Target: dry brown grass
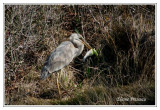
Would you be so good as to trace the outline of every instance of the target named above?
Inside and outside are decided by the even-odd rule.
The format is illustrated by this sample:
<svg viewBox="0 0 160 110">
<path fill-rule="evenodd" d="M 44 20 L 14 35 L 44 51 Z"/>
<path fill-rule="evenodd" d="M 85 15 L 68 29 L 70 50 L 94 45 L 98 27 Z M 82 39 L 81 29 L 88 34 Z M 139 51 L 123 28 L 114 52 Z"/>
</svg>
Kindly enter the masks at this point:
<svg viewBox="0 0 160 110">
<path fill-rule="evenodd" d="M 155 105 L 155 5 L 5 5 L 5 105 L 37 105 L 60 104 L 67 104 L 72 105 L 76 104 L 95 105 L 125 105 L 123 104 L 132 105 Z M 88 49 L 85 48 L 82 54 L 71 63 L 70 65 L 63 69 L 60 81 L 60 85 L 62 94 L 62 98 L 60 101 L 58 94 L 56 83 L 56 78 L 57 74 L 54 74 L 46 80 L 42 81 L 40 79 L 40 74 L 43 64 L 47 57 L 61 42 L 66 40 L 72 32 L 78 32 L 82 34 L 90 45 L 98 51 L 99 57 L 94 56 L 90 58 L 84 63 L 82 63 L 82 59 Z M 146 98 L 146 101 L 116 101 L 117 97 L 122 97 L 126 98 L 131 97 L 142 98 Z"/>
</svg>

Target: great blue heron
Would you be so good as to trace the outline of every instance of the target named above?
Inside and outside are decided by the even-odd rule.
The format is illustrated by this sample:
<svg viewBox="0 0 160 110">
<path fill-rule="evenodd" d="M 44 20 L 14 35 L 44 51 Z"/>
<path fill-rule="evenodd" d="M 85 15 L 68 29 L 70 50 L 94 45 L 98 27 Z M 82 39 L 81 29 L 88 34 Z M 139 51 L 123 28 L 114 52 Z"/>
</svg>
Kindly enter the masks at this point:
<svg viewBox="0 0 160 110">
<path fill-rule="evenodd" d="M 41 72 L 41 78 L 44 79 L 45 79 L 52 74 L 52 73 L 62 69 L 64 67 L 68 65 L 69 65 L 69 64 L 73 59 L 81 54 L 84 48 L 84 44 L 85 45 L 90 49 L 91 49 L 91 46 L 90 46 L 86 43 L 84 39 L 80 34 L 74 33 L 69 37 L 70 41 L 66 41 L 61 43 L 50 55 L 47 59 L 46 62 L 45 62 Z M 59 94 L 60 96 L 60 91 L 58 81 L 59 74 L 58 76 L 57 79 L 57 85 Z"/>
</svg>

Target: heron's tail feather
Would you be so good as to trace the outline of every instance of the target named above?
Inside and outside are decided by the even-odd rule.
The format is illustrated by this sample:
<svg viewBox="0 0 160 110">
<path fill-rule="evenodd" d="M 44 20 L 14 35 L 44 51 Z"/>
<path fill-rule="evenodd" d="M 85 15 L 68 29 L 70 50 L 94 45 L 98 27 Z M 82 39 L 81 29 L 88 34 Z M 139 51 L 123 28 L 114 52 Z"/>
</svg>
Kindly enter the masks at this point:
<svg viewBox="0 0 160 110">
<path fill-rule="evenodd" d="M 41 72 L 41 79 L 43 80 L 47 78 L 47 77 L 51 75 L 51 74 L 46 67 L 47 66 L 44 66 Z"/>
</svg>

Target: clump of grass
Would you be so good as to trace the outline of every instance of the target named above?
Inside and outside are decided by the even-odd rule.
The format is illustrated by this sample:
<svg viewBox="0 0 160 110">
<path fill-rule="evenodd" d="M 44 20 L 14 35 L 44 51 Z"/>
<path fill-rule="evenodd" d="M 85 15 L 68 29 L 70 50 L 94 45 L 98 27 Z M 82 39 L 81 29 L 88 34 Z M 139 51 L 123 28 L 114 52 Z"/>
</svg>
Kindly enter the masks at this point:
<svg viewBox="0 0 160 110">
<path fill-rule="evenodd" d="M 67 100 L 60 101 L 56 101 L 50 102 L 53 104 L 71 105 L 126 105 L 130 104 L 135 105 L 152 104 L 155 104 L 155 101 L 154 94 L 150 95 L 150 93 L 155 93 L 154 89 L 154 85 L 146 83 L 148 84 L 146 85 L 141 85 L 137 83 L 136 83 L 137 85 L 122 86 L 118 87 L 111 88 L 103 86 L 98 86 L 94 87 L 94 86 L 91 88 L 84 91 L 86 92 L 83 92 L 75 94 L 75 97 Z M 145 100 L 147 101 L 125 101 L 124 99 L 122 100 L 124 101 L 119 101 L 119 98 L 123 99 L 121 98 L 128 98 L 129 100 L 133 100 L 130 98 L 138 98 L 136 97 L 141 98 L 145 98 L 143 97 L 147 98 Z M 136 90 L 139 89 L 139 91 Z M 140 96 L 142 97 L 139 97 Z"/>
</svg>

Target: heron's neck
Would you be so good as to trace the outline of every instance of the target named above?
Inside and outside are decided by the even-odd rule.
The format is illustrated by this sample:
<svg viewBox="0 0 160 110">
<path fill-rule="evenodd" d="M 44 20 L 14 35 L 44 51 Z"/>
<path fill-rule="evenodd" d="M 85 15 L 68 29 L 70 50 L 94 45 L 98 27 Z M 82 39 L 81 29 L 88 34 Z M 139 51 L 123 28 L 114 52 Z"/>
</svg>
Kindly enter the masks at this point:
<svg viewBox="0 0 160 110">
<path fill-rule="evenodd" d="M 84 48 L 84 44 L 77 40 L 74 40 L 72 41 L 75 46 L 76 48 L 77 46 L 76 50 L 75 57 L 79 56 L 82 52 Z"/>
</svg>

